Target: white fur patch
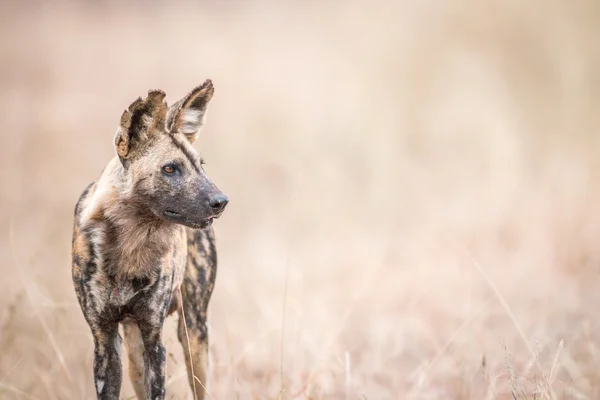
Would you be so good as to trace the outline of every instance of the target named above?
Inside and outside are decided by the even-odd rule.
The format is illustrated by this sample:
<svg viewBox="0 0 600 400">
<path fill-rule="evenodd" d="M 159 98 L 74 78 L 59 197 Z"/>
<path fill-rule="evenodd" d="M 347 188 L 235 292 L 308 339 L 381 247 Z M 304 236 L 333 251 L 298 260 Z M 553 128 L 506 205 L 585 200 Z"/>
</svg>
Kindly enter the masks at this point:
<svg viewBox="0 0 600 400">
<path fill-rule="evenodd" d="M 85 224 L 96 211 L 98 207 L 101 207 L 106 199 L 110 197 L 111 194 L 114 194 L 114 187 L 119 170 L 120 162 L 115 156 L 110 162 L 96 185 L 94 193 L 86 199 L 82 207 L 83 208 L 81 212 L 79 221 L 81 226 L 85 226 Z"/>
<path fill-rule="evenodd" d="M 104 385 L 104 381 L 103 380 L 99 380 L 95 383 L 97 384 L 97 388 L 98 394 L 101 394 L 103 390 Z"/>
<path fill-rule="evenodd" d="M 117 354 L 118 354 L 118 357 L 121 358 L 122 352 L 122 339 L 118 334 L 113 343 L 113 345 Z"/>
<path fill-rule="evenodd" d="M 179 116 L 180 132 L 187 135 L 197 133 L 202 125 L 203 124 L 204 114 L 202 111 L 194 109 L 184 109 Z"/>
<path fill-rule="evenodd" d="M 147 370 L 147 379 L 151 381 L 154 379 L 154 370 L 150 368 L 150 369 Z"/>
</svg>

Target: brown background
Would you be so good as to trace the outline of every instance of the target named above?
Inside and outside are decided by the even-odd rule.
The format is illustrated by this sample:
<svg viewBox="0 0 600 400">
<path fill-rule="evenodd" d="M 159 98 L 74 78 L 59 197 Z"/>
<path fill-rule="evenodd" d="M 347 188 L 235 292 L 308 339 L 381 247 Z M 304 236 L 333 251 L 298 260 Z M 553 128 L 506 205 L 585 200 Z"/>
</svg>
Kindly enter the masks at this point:
<svg viewBox="0 0 600 400">
<path fill-rule="evenodd" d="M 196 146 L 206 160 L 208 173 L 231 199 L 228 210 L 216 224 L 221 262 L 211 309 L 212 398 L 269 399 L 284 398 L 347 399 L 531 399 L 583 399 L 600 397 L 600 280 L 598 276 L 600 249 L 600 135 L 600 8 L 596 1 L 327 1 L 67 2 L 3 3 L 0 15 L 0 190 L 0 399 L 93 399 L 92 338 L 75 299 L 70 278 L 70 245 L 73 207 L 83 187 L 96 178 L 114 153 L 112 142 L 120 114 L 129 103 L 152 88 L 164 89 L 171 104 L 208 77 L 217 86 L 206 126 Z M 172 318 L 165 327 L 169 376 L 169 399 L 191 398 Z M 124 378 L 123 399 L 133 395 L 128 378 Z"/>
</svg>

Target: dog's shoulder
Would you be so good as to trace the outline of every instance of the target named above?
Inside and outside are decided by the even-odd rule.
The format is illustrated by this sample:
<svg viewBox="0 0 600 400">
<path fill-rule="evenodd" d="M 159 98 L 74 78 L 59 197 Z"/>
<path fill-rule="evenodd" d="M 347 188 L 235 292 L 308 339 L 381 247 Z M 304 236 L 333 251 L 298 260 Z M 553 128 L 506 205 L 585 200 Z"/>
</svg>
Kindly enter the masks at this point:
<svg viewBox="0 0 600 400">
<path fill-rule="evenodd" d="M 84 205 L 86 200 L 91 196 L 92 196 L 95 191 L 97 183 L 95 181 L 89 184 L 88 184 L 79 197 L 77 202 L 75 206 L 74 213 L 75 220 L 78 220 L 82 212 L 83 206 Z"/>
</svg>

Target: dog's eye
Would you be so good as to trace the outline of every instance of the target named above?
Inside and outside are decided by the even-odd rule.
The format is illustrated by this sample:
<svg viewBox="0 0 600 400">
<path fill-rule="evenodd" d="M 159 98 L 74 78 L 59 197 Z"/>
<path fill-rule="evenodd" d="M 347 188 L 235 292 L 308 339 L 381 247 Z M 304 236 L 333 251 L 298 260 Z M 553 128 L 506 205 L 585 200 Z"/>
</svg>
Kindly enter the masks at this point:
<svg viewBox="0 0 600 400">
<path fill-rule="evenodd" d="M 175 167 L 171 165 L 167 165 L 163 167 L 163 171 L 167 174 L 171 174 L 175 172 Z"/>
</svg>

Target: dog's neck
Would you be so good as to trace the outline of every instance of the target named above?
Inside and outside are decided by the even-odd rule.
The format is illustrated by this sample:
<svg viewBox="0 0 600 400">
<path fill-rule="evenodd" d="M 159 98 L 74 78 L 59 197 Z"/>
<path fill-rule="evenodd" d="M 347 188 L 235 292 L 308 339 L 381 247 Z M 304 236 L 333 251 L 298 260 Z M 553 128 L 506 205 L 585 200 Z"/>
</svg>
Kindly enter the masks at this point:
<svg viewBox="0 0 600 400">
<path fill-rule="evenodd" d="M 146 207 L 133 199 L 126 188 L 130 187 L 127 174 L 116 156 L 107 166 L 97 184 L 86 205 L 81 217 L 98 227 L 102 240 L 101 252 L 106 263 L 105 267 L 109 275 L 122 279 L 130 279 L 155 275 L 161 264 L 168 257 L 174 241 L 181 240 L 183 227 L 159 218 Z"/>
</svg>

